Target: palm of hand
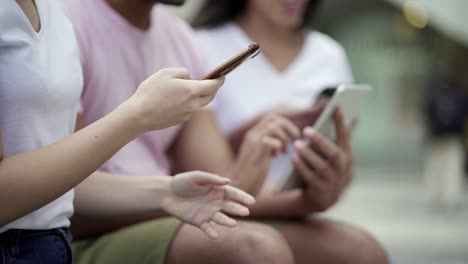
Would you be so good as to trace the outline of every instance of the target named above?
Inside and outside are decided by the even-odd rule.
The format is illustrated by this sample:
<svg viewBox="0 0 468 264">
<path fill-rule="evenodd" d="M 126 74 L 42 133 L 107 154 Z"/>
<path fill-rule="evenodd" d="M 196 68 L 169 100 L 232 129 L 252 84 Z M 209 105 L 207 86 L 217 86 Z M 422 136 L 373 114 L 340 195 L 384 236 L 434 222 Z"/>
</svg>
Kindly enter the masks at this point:
<svg viewBox="0 0 468 264">
<path fill-rule="evenodd" d="M 249 214 L 249 210 L 243 205 L 254 204 L 254 198 L 248 194 L 238 189 L 228 185 L 229 181 L 228 179 L 215 175 L 201 172 L 191 172 L 177 175 L 172 180 L 169 194 L 166 198 L 163 206 L 166 211 L 183 221 L 199 228 L 212 238 L 216 238 L 219 236 L 214 228 L 215 223 L 223 226 L 232 227 L 236 225 L 236 221 L 223 213 L 223 212 L 235 215 L 246 216 Z"/>
<path fill-rule="evenodd" d="M 173 203 L 177 203 L 177 207 L 174 208 L 174 212 L 171 212 L 183 221 L 196 226 L 201 226 L 203 223 L 208 222 L 213 218 L 214 214 L 220 211 L 226 198 L 224 187 L 214 186 L 193 186 L 193 189 L 188 192 L 181 190 L 175 190 L 175 195 L 173 198 Z"/>
</svg>

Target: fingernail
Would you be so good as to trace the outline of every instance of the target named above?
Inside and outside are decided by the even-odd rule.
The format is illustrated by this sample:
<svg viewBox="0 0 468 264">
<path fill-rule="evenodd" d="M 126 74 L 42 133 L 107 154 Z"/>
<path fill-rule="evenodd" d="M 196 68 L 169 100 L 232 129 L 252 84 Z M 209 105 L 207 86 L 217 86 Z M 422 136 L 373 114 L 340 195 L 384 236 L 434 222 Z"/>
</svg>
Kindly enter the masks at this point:
<svg viewBox="0 0 468 264">
<path fill-rule="evenodd" d="M 243 213 L 242 216 L 248 216 L 250 213 L 249 209 L 246 208 Z"/>
<path fill-rule="evenodd" d="M 304 130 L 304 134 L 307 136 L 314 136 L 315 132 L 316 133 L 315 129 L 314 129 L 311 127 L 306 127 Z"/>
<path fill-rule="evenodd" d="M 305 148 L 306 144 L 304 141 L 300 140 L 297 140 L 294 142 L 294 146 L 299 149 L 301 149 Z"/>
</svg>

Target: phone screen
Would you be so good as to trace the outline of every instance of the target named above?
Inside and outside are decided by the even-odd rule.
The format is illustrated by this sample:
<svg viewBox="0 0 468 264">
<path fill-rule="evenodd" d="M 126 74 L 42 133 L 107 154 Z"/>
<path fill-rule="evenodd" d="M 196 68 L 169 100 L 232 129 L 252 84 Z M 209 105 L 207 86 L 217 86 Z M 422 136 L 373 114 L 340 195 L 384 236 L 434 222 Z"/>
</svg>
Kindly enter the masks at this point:
<svg viewBox="0 0 468 264">
<path fill-rule="evenodd" d="M 232 71 L 248 59 L 254 58 L 256 56 L 260 53 L 260 47 L 258 44 L 254 43 L 254 44 L 249 45 L 247 49 L 244 50 L 221 65 L 219 66 L 215 69 L 202 78 L 203 80 L 210 79 L 216 79 L 222 76 L 226 75 Z"/>
</svg>

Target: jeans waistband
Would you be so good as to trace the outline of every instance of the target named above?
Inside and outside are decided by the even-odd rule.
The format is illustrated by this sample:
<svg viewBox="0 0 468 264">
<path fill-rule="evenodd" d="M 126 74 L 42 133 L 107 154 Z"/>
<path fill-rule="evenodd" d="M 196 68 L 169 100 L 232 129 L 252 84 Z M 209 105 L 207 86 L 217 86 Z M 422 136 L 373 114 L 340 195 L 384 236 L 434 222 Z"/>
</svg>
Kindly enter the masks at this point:
<svg viewBox="0 0 468 264">
<path fill-rule="evenodd" d="M 8 242 L 14 240 L 35 236 L 48 235 L 53 234 L 64 233 L 69 241 L 70 243 L 72 239 L 71 234 L 71 233 L 68 228 L 58 228 L 54 229 L 40 230 L 18 229 L 11 229 L 0 234 L 0 244 L 3 242 Z"/>
</svg>

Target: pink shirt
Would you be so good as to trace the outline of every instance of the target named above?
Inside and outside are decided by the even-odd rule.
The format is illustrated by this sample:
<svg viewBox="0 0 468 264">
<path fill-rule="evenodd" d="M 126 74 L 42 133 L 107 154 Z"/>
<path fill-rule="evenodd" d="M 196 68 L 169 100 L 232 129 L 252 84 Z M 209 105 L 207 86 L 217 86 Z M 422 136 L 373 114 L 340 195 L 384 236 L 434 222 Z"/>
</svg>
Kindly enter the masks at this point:
<svg viewBox="0 0 468 264">
<path fill-rule="evenodd" d="M 81 59 L 84 77 L 84 89 L 82 95 L 82 108 L 85 125 L 92 123 L 110 112 L 132 95 L 140 83 L 153 73 L 163 68 L 172 67 L 183 67 L 189 70 L 193 78 L 198 78 L 209 71 L 205 67 L 197 49 L 192 31 L 188 25 L 167 13 L 162 6 L 158 5 L 153 9 L 150 29 L 143 31 L 133 26 L 117 13 L 103 0 L 63 0 L 64 9 L 74 25 L 81 51 Z M 102 170 L 118 174 L 137 175 L 167 175 L 170 170 L 170 164 L 166 152 L 181 126 L 177 126 L 162 130 L 144 134 L 127 145 L 112 158 L 102 166 Z"/>
</svg>

